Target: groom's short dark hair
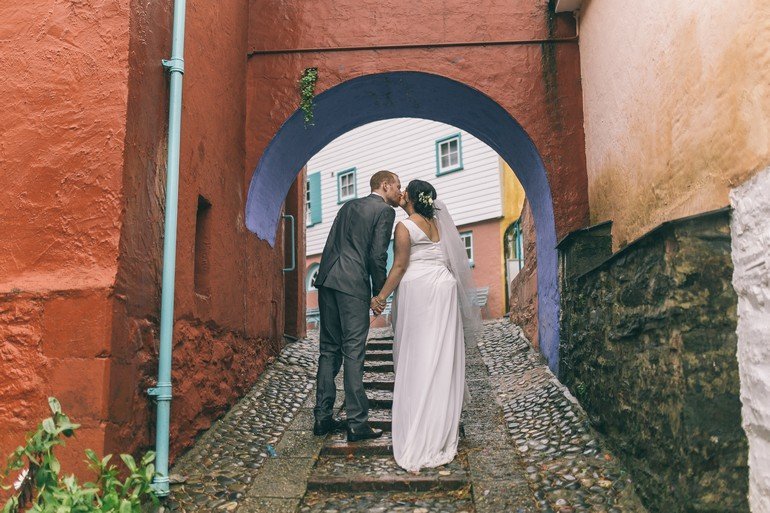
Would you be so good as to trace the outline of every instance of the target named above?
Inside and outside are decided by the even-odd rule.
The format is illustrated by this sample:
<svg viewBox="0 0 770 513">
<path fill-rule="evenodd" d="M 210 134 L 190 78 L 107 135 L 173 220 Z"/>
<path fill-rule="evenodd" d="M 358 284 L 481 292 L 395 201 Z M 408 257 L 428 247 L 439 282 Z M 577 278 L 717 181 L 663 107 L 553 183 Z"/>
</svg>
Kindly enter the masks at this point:
<svg viewBox="0 0 770 513">
<path fill-rule="evenodd" d="M 376 190 L 380 188 L 383 183 L 389 183 L 394 182 L 397 177 L 395 173 L 386 170 L 377 171 L 370 179 L 370 184 L 371 190 Z"/>
</svg>

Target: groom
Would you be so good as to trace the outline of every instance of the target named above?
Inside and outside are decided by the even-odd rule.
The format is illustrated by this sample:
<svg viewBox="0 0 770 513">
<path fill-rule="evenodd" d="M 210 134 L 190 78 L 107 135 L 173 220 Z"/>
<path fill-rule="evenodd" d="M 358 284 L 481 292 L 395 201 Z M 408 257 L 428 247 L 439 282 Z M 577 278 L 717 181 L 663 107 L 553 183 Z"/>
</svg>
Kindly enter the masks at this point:
<svg viewBox="0 0 770 513">
<path fill-rule="evenodd" d="M 387 250 L 391 237 L 395 216 L 394 207 L 398 206 L 401 196 L 401 184 L 398 176 L 389 171 L 379 171 L 369 180 L 372 192 L 369 196 L 346 202 L 337 214 L 326 243 L 315 283 L 319 294 L 320 324 L 320 352 L 317 376 L 314 434 L 318 436 L 345 429 L 345 423 L 332 417 L 336 393 L 335 377 L 344 364 L 344 387 L 347 418 L 347 438 L 350 442 L 380 437 L 383 431 L 372 428 L 368 422 L 368 401 L 363 384 L 365 346 L 369 328 L 369 306 L 372 297 L 378 294 L 386 279 Z"/>
</svg>

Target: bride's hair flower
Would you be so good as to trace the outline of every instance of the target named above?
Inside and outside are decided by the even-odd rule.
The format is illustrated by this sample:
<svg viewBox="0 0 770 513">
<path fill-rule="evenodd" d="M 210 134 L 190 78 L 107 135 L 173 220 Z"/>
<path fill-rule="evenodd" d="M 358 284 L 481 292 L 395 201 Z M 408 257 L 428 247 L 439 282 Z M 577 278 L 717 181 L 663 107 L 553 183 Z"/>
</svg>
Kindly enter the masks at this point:
<svg viewBox="0 0 770 513">
<path fill-rule="evenodd" d="M 433 199 L 431 194 L 427 192 L 420 192 L 418 195 L 418 201 L 424 204 L 428 205 L 433 206 Z"/>
</svg>

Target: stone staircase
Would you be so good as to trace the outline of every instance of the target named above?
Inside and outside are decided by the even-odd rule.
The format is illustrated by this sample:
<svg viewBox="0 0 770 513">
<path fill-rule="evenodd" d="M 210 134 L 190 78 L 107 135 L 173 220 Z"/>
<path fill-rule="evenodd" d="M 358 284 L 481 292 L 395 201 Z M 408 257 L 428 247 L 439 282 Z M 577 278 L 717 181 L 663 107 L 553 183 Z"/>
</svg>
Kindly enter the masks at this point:
<svg viewBox="0 0 770 513">
<path fill-rule="evenodd" d="M 423 513 L 434 512 L 475 512 L 471 492 L 471 482 L 466 455 L 461 447 L 457 458 L 450 464 L 432 469 L 423 469 L 418 475 L 407 472 L 397 465 L 392 454 L 391 420 L 394 382 L 393 361 L 393 336 L 371 337 L 367 344 L 364 381 L 370 405 L 369 421 L 372 426 L 386 431 L 380 439 L 351 443 L 347 442 L 345 432 L 328 435 L 307 481 L 307 491 L 298 510 L 304 512 L 349 511 L 397 512 L 404 511 Z M 344 419 L 344 407 L 339 415 Z"/>
</svg>

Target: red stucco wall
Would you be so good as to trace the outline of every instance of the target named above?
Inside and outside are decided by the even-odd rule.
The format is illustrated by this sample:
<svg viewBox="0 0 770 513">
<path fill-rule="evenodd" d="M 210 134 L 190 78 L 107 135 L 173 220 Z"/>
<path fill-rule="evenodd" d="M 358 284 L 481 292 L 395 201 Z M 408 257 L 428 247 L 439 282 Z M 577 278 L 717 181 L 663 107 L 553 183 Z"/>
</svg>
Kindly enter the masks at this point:
<svg viewBox="0 0 770 513">
<path fill-rule="evenodd" d="M 74 4 L 63 0 L 40 2 L 13 2 L 0 8 L 0 37 L 5 45 L 0 60 L 0 95 L 3 99 L 3 114 L 0 118 L 0 263 L 0 425 L 0 458 L 22 442 L 25 433 L 47 414 L 46 396 L 55 394 L 82 426 L 77 438 L 64 449 L 65 459 L 80 461 L 85 445 L 100 451 L 104 448 L 103 422 L 108 403 L 111 312 L 114 299 L 111 288 L 116 276 L 121 225 L 122 166 L 123 161 L 128 88 L 129 28 L 128 1 L 85 0 Z"/>
<path fill-rule="evenodd" d="M 588 213 L 578 48 L 576 43 L 544 46 L 539 44 L 512 46 L 463 47 L 254 55 L 248 60 L 247 121 L 246 130 L 251 144 L 247 149 L 247 180 L 251 174 L 262 152 L 280 125 L 298 106 L 296 83 L 304 67 L 318 67 L 317 94 L 346 80 L 366 74 L 399 70 L 416 70 L 442 75 L 475 87 L 495 100 L 512 114 L 530 135 L 544 159 L 554 196 L 558 237 L 586 224 Z M 307 2 L 300 0 L 251 0 L 249 50 L 329 47 L 386 44 L 549 38 L 575 35 L 571 14 L 553 17 L 548 11 L 548 0 L 489 0 L 479 4 L 459 0 L 415 2 L 400 0 L 346 0 L 331 2 Z"/>
<path fill-rule="evenodd" d="M 55 394 L 82 428 L 65 450 L 64 467 L 84 470 L 82 449 L 89 446 L 99 452 L 136 451 L 153 445 L 154 407 L 144 392 L 156 375 L 166 147 L 168 81 L 159 63 L 170 51 L 170 3 L 88 1 L 77 3 L 52 0 L 44 4 L 17 5 L 3 11 L 0 32 L 14 49 L 0 57 L 6 115 L 0 119 L 3 188 L 0 209 L 4 235 L 0 238 L 0 383 L 0 453 L 10 452 L 46 413 L 46 396 Z M 269 357 L 280 348 L 284 326 L 282 253 L 255 239 L 244 227 L 245 90 L 248 5 L 244 0 L 219 3 L 189 0 L 187 14 L 179 205 L 171 451 L 176 456 L 255 381 Z M 202 194 L 210 201 L 209 296 L 204 298 L 193 291 L 197 197 Z"/>
<path fill-rule="evenodd" d="M 258 240 L 242 224 L 245 198 L 243 165 L 247 140 L 244 128 L 246 87 L 245 82 L 248 7 L 244 0 L 213 4 L 202 0 L 188 0 L 187 8 L 178 223 L 173 376 L 174 388 L 171 439 L 172 457 L 184 449 L 254 383 L 267 361 L 283 345 L 284 315 L 283 237 L 279 237 L 276 249 Z M 132 12 L 132 53 L 127 131 L 128 148 L 124 173 L 126 222 L 121 240 L 121 263 L 116 290 L 118 297 L 113 345 L 125 349 L 115 356 L 110 387 L 111 410 L 108 449 L 136 449 L 153 443 L 154 408 L 148 404 L 144 391 L 156 374 L 163 201 L 164 197 L 167 100 L 167 82 L 159 62 L 168 53 L 170 13 L 164 3 L 151 3 L 149 7 L 136 5 Z M 208 293 L 195 289 L 196 220 L 200 195 L 209 202 L 208 273 Z M 304 238 L 303 225 L 297 236 Z"/>
</svg>

